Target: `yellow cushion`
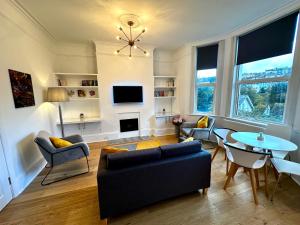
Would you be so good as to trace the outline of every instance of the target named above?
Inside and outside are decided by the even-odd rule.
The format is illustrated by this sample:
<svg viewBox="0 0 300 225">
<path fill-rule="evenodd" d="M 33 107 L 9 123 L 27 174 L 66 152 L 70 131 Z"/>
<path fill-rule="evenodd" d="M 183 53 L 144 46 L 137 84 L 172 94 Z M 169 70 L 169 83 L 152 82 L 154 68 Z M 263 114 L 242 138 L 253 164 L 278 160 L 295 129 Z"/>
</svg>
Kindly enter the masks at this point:
<svg viewBox="0 0 300 225">
<path fill-rule="evenodd" d="M 207 128 L 208 126 L 208 116 L 205 116 L 203 117 L 197 121 L 197 128 Z"/>
<path fill-rule="evenodd" d="M 126 152 L 129 150 L 126 148 L 122 148 L 107 146 L 101 149 L 103 150 L 103 151 L 107 153 L 117 153 L 122 152 Z"/>
<path fill-rule="evenodd" d="M 189 142 L 194 141 L 194 137 L 190 137 L 186 139 L 182 142 Z"/>
<path fill-rule="evenodd" d="M 159 141 L 155 140 L 148 140 L 150 141 L 146 141 L 138 142 L 137 145 L 137 150 L 141 150 L 145 149 L 156 148 L 160 146 L 162 144 Z"/>
<path fill-rule="evenodd" d="M 64 140 L 60 138 L 54 137 L 49 137 L 49 138 L 51 142 L 56 148 L 60 148 L 67 147 L 73 145 L 71 142 Z"/>
</svg>

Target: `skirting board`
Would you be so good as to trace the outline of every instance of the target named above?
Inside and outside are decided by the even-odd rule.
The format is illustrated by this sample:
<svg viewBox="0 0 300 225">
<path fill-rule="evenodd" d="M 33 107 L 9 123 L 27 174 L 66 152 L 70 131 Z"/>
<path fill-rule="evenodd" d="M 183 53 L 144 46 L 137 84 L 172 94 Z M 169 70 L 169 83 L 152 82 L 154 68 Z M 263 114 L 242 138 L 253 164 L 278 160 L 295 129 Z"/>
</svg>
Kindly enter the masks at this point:
<svg viewBox="0 0 300 225">
<path fill-rule="evenodd" d="M 31 165 L 27 170 L 25 173 L 23 173 L 16 178 L 17 179 L 12 179 L 13 195 L 14 199 L 15 198 L 23 192 L 32 182 L 39 174 L 45 167 L 47 163 L 46 162 L 44 158 L 42 157 Z"/>
<path fill-rule="evenodd" d="M 115 131 L 113 132 L 106 132 L 94 134 L 84 135 L 84 141 L 88 143 L 98 142 L 112 140 L 116 140 L 121 138 L 119 131 Z M 171 135 L 175 134 L 175 132 L 174 128 L 163 128 L 161 129 L 142 129 L 141 131 L 141 135 L 142 137 L 147 136 L 153 136 L 151 135 L 158 136 Z"/>
</svg>

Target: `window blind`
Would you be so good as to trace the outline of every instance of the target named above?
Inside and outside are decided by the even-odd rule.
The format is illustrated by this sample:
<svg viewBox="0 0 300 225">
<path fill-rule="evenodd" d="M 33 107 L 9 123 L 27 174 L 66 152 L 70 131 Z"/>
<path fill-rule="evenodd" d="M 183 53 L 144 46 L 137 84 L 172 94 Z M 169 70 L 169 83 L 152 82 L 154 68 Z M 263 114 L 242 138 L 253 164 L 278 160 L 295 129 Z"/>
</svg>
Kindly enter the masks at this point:
<svg viewBox="0 0 300 225">
<path fill-rule="evenodd" d="M 218 44 L 213 44 L 215 45 L 211 45 L 197 48 L 197 70 L 200 70 L 217 68 L 218 47 Z"/>
<path fill-rule="evenodd" d="M 237 65 L 272 57 L 292 53 L 293 47 L 293 43 L 297 24 L 298 12 L 297 12 L 262 27 L 244 35 L 238 36 L 238 46 Z"/>
</svg>

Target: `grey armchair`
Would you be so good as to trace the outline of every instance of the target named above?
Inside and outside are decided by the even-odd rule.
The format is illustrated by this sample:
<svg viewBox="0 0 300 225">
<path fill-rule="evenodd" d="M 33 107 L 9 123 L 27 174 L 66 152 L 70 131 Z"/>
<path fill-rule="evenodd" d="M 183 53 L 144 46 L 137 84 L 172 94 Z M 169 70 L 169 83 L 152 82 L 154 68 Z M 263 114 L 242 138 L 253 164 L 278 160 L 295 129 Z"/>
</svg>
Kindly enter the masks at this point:
<svg viewBox="0 0 300 225">
<path fill-rule="evenodd" d="M 38 146 L 41 152 L 48 164 L 49 165 L 45 167 L 50 169 L 48 171 L 41 183 L 42 186 L 51 184 L 60 181 L 76 176 L 84 174 L 89 172 L 89 164 L 88 160 L 89 152 L 89 148 L 87 144 L 83 142 L 82 136 L 78 135 L 74 135 L 62 138 L 74 144 L 68 147 L 60 148 L 55 148 L 52 144 L 49 139 L 50 134 L 45 131 L 41 131 L 35 139 L 34 141 Z M 51 172 L 54 166 L 60 165 L 70 161 L 83 158 L 84 156 L 86 159 L 87 167 L 87 171 L 63 178 L 61 178 L 51 182 L 45 182 L 46 179 Z"/>
<path fill-rule="evenodd" d="M 204 140 L 209 140 L 210 136 L 211 133 L 215 122 L 215 118 L 211 117 L 208 117 L 208 127 L 206 128 L 197 128 L 197 121 L 195 122 L 184 122 L 181 126 L 181 134 L 186 137 L 195 137 L 193 138 L 199 140 L 206 139 Z M 200 119 L 204 116 L 202 116 L 198 119 Z"/>
</svg>

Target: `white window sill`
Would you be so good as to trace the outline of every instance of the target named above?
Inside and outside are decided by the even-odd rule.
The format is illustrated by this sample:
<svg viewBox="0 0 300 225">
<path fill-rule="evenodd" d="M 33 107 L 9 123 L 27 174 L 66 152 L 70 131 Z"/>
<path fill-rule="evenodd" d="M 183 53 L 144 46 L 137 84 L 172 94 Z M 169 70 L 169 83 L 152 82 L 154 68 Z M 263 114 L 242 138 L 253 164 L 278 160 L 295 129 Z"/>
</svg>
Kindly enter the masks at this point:
<svg viewBox="0 0 300 225">
<path fill-rule="evenodd" d="M 240 123 L 248 125 L 256 126 L 261 128 L 265 128 L 267 127 L 267 123 L 259 122 L 252 121 L 240 118 L 224 117 L 222 117 L 226 120 Z"/>
<path fill-rule="evenodd" d="M 188 115 L 191 116 L 211 116 L 215 117 L 218 116 L 213 113 L 199 112 L 194 112 Z"/>
</svg>

